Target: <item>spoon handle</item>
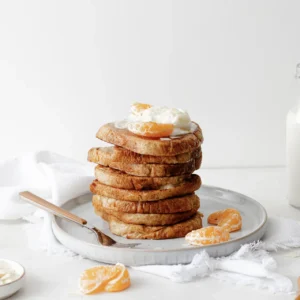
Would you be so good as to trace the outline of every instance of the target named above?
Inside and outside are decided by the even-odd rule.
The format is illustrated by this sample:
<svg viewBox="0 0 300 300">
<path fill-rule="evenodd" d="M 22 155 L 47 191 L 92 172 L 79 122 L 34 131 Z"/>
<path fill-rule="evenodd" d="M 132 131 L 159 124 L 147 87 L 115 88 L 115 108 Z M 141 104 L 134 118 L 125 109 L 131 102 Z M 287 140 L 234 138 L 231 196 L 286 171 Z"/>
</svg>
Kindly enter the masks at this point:
<svg viewBox="0 0 300 300">
<path fill-rule="evenodd" d="M 55 215 L 59 217 L 61 217 L 74 222 L 80 225 L 84 225 L 87 224 L 87 221 L 67 211 L 62 208 L 55 205 L 49 202 L 44 199 L 37 196 L 28 191 L 24 191 L 19 193 L 19 194 L 23 199 L 32 204 Z"/>
</svg>

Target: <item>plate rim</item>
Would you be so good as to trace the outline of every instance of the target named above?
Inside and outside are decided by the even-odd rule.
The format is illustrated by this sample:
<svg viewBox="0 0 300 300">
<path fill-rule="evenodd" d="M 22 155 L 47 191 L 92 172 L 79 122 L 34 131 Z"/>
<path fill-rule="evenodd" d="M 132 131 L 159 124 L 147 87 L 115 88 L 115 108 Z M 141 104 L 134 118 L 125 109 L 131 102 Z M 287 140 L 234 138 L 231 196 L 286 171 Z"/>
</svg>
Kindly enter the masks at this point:
<svg viewBox="0 0 300 300">
<path fill-rule="evenodd" d="M 202 185 L 198 191 L 203 187 L 210 189 L 214 189 L 216 190 L 234 194 L 240 197 L 246 198 L 247 200 L 256 204 L 262 210 L 264 214 L 263 221 L 258 228 L 244 236 L 231 240 L 217 244 L 207 245 L 203 246 L 199 246 L 189 245 L 189 247 L 184 247 L 171 249 L 165 250 L 167 249 L 147 249 L 118 247 L 106 246 L 99 244 L 95 244 L 85 241 L 79 239 L 73 236 L 61 228 L 56 221 L 57 216 L 53 216 L 52 221 L 52 228 L 54 227 L 65 235 L 72 239 L 79 241 L 89 246 L 105 249 L 108 249 L 118 251 L 123 251 L 125 250 L 131 252 L 151 252 L 151 253 L 169 252 L 190 251 L 195 249 L 202 250 L 222 245 L 229 245 L 248 238 L 264 228 L 266 226 L 268 219 L 268 215 L 266 210 L 263 205 L 256 200 L 248 196 L 238 192 L 232 190 L 211 185 Z M 72 201 L 80 196 L 71 199 L 64 204 L 63 205 L 71 201 Z M 128 241 L 135 241 L 139 239 L 128 239 Z M 91 193 L 87 193 L 82 195 L 83 196 Z M 55 232 L 53 232 L 55 236 L 56 238 Z"/>
</svg>

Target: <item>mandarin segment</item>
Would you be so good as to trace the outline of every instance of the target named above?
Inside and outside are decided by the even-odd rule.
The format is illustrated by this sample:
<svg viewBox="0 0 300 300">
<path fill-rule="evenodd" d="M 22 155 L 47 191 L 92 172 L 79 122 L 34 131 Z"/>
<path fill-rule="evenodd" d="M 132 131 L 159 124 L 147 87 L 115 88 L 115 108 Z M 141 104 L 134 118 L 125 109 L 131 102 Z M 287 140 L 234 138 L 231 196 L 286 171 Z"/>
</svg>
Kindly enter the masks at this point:
<svg viewBox="0 0 300 300">
<path fill-rule="evenodd" d="M 135 103 L 131 105 L 131 112 L 136 115 L 143 111 L 152 107 L 151 105 L 142 103 Z"/>
<path fill-rule="evenodd" d="M 132 132 L 137 135 L 154 138 L 169 137 L 172 133 L 174 129 L 174 125 L 172 124 L 164 124 L 152 122 L 133 122 L 128 124 L 128 130 Z"/>
<path fill-rule="evenodd" d="M 117 264 L 116 267 L 117 267 L 121 270 L 120 271 L 119 275 L 110 281 L 108 283 L 105 287 L 105 291 L 110 292 L 116 292 L 121 291 L 127 289 L 130 285 L 130 278 L 128 270 L 126 269 L 124 265 L 120 264 Z"/>
<path fill-rule="evenodd" d="M 210 224 L 217 225 L 222 227 L 226 227 L 229 232 L 231 232 L 239 230 L 242 228 L 242 218 L 239 211 L 235 209 L 231 208 L 215 212 L 209 215 L 207 221 Z"/>
<path fill-rule="evenodd" d="M 79 281 L 79 287 L 81 292 L 85 294 L 95 294 L 104 291 L 112 292 L 113 291 L 120 291 L 125 289 L 130 286 L 130 279 L 128 271 L 125 266 L 121 264 L 118 264 L 114 266 L 98 266 L 85 270 L 81 275 Z"/>
<path fill-rule="evenodd" d="M 105 285 L 112 279 L 118 276 L 120 271 L 114 266 L 97 266 L 86 270 L 81 274 L 79 282 L 80 291 L 85 294 L 88 294 L 97 293 L 104 290 Z"/>
<path fill-rule="evenodd" d="M 198 245 L 202 246 L 216 244 L 228 241 L 230 237 L 229 231 L 225 228 L 217 226 L 207 226 L 209 227 L 204 227 L 200 229 L 192 231 L 186 235 L 185 239 L 186 239 L 189 244 L 194 245 Z"/>
<path fill-rule="evenodd" d="M 223 212 L 223 210 L 219 211 L 213 213 L 208 216 L 207 222 L 210 224 L 217 225 L 220 220 L 220 218 Z"/>
<path fill-rule="evenodd" d="M 242 227 L 242 219 L 240 213 L 237 211 L 233 212 L 225 212 L 222 216 L 219 223 L 218 222 L 218 226 L 220 226 L 228 228 L 229 232 L 237 231 L 241 229 Z"/>
</svg>

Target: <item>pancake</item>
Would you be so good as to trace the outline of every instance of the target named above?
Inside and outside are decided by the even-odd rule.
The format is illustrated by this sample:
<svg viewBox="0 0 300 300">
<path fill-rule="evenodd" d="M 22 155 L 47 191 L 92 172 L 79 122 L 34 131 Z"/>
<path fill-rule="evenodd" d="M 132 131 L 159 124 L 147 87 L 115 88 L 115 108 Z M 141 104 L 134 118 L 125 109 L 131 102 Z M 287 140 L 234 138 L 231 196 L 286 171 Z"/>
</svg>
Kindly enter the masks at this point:
<svg viewBox="0 0 300 300">
<path fill-rule="evenodd" d="M 133 133 L 126 129 L 117 128 L 114 123 L 109 123 L 102 126 L 97 132 L 96 137 L 104 141 L 115 145 L 120 146 L 128 150 L 141 154 L 157 156 L 172 156 L 193 151 L 199 147 L 203 141 L 203 137 L 201 129 L 198 124 L 194 123 L 195 127 L 195 132 L 179 136 L 172 138 L 148 138 L 139 136 Z"/>
<path fill-rule="evenodd" d="M 193 159 L 186 163 L 178 164 L 135 164 L 119 162 L 113 162 L 109 163 L 109 167 L 122 171 L 128 174 L 136 176 L 149 177 L 164 177 L 175 176 L 194 173 L 193 172 L 200 168 L 202 157 Z"/>
<path fill-rule="evenodd" d="M 170 198 L 178 196 L 190 194 L 200 188 L 201 184 L 201 180 L 199 176 L 195 174 L 192 174 L 190 180 L 185 180 L 182 184 L 175 186 L 171 186 L 167 189 L 149 190 L 144 190 L 140 191 L 115 188 L 107 185 L 101 184 L 98 180 L 94 180 L 90 186 L 91 193 L 103 196 L 120 200 L 131 201 L 155 201 L 163 199 Z"/>
<path fill-rule="evenodd" d="M 89 150 L 88 155 L 88 160 L 92 162 L 106 166 L 108 166 L 113 162 L 127 163 L 138 164 L 173 164 L 186 163 L 193 159 L 199 158 L 201 154 L 201 147 L 197 148 L 191 152 L 184 153 L 173 156 L 158 156 L 144 155 L 133 152 L 121 147 L 115 146 L 111 146 L 109 147 L 103 147 L 93 148 Z"/>
<path fill-rule="evenodd" d="M 171 214 L 173 213 L 165 214 L 148 214 L 128 213 L 120 212 L 110 209 L 108 209 L 98 204 L 95 210 L 96 214 L 103 212 L 113 216 L 125 223 L 130 224 L 144 225 L 155 226 L 175 224 L 182 221 L 186 220 L 195 215 L 198 209 L 199 209 L 199 205 L 195 205 L 191 210 L 185 212 L 177 213 Z"/>
<path fill-rule="evenodd" d="M 140 225 L 157 226 L 170 225 L 178 223 L 188 219 L 195 215 L 198 209 L 198 207 L 190 211 L 186 212 L 179 213 L 173 214 L 131 214 L 119 212 L 113 210 L 109 210 L 102 207 L 99 210 L 95 210 L 95 213 L 98 214 L 102 212 L 111 215 L 115 217 L 121 221 L 127 224 L 135 224 Z"/>
<path fill-rule="evenodd" d="M 128 201 L 118 200 L 111 198 L 105 197 L 98 195 L 93 195 L 92 202 L 95 209 L 102 207 L 119 212 L 135 214 L 135 213 L 142 214 L 171 214 L 189 211 L 193 209 L 195 206 L 198 207 L 200 206 L 200 200 L 198 196 L 193 193 L 193 194 L 156 201 L 145 201 L 141 202 L 135 201 Z"/>
<path fill-rule="evenodd" d="M 167 188 L 171 185 L 176 186 L 191 178 L 191 175 L 185 175 L 166 177 L 139 177 L 130 175 L 125 173 L 121 171 L 99 165 L 95 166 L 95 176 L 98 181 L 103 184 L 122 189 L 135 190 L 163 189 Z"/>
<path fill-rule="evenodd" d="M 108 222 L 110 230 L 113 234 L 124 237 L 130 239 L 155 239 L 153 240 L 167 239 L 184 237 L 185 235 L 193 230 L 200 229 L 202 226 L 202 214 L 198 212 L 194 216 L 187 220 L 178 223 L 173 225 L 165 226 L 151 226 L 143 225 L 127 224 L 121 221 L 115 217 L 106 213 L 102 211 L 98 213 L 102 218 Z"/>
</svg>

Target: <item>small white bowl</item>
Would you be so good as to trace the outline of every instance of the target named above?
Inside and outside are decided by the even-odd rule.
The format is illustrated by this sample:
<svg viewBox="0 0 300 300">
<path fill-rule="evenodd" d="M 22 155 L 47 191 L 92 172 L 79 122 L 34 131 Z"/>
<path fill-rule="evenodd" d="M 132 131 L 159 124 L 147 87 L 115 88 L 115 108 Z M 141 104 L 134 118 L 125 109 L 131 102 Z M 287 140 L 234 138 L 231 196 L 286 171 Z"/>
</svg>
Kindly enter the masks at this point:
<svg viewBox="0 0 300 300">
<path fill-rule="evenodd" d="M 16 274 L 16 278 L 11 282 L 6 284 L 0 285 L 0 300 L 5 299 L 9 297 L 15 293 L 20 289 L 23 287 L 24 283 L 25 270 L 23 266 L 18 263 L 14 261 L 4 259 L 0 259 L 0 269 L 4 269 L 8 268 L 14 270 Z"/>
</svg>

